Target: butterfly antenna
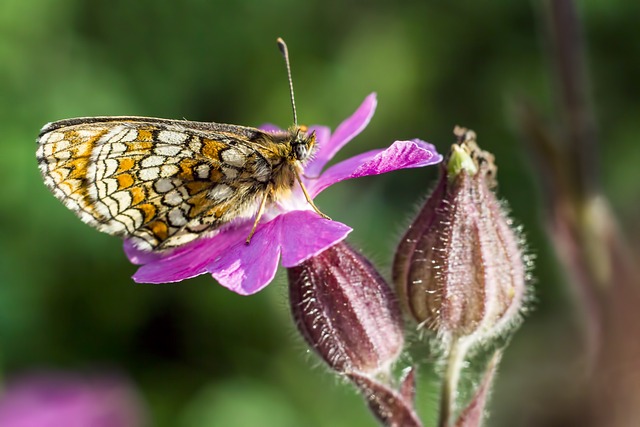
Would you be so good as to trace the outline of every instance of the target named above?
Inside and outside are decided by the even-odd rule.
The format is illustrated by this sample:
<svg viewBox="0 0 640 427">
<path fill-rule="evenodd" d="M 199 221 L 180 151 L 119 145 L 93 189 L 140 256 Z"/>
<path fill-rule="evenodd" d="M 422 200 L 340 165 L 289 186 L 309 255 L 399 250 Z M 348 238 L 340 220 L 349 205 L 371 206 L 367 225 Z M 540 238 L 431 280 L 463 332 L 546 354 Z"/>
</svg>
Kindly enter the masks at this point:
<svg viewBox="0 0 640 427">
<path fill-rule="evenodd" d="M 290 95 L 293 113 L 294 124 L 297 128 L 298 123 L 295 102 L 291 70 L 290 63 L 287 46 L 285 42 L 282 38 L 278 38 L 277 41 L 278 46 L 284 58 L 286 66 L 290 91 Z"/>
</svg>

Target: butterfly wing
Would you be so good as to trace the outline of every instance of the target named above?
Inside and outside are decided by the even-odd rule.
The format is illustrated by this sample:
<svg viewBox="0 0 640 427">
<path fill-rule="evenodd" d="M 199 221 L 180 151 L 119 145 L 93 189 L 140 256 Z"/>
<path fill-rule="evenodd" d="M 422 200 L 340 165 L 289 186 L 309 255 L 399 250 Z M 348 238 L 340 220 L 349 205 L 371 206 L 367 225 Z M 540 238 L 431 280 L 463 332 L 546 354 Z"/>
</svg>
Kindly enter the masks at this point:
<svg viewBox="0 0 640 427">
<path fill-rule="evenodd" d="M 158 251 L 182 245 L 238 217 L 254 215 L 260 198 L 267 190 L 272 172 L 271 164 L 261 153 L 262 147 L 269 142 L 271 135 L 256 129 L 230 125 L 133 117 L 98 117 L 66 120 L 46 125 L 39 135 L 37 157 L 44 180 L 55 196 L 84 221 L 103 232 L 132 239 L 140 248 Z"/>
</svg>

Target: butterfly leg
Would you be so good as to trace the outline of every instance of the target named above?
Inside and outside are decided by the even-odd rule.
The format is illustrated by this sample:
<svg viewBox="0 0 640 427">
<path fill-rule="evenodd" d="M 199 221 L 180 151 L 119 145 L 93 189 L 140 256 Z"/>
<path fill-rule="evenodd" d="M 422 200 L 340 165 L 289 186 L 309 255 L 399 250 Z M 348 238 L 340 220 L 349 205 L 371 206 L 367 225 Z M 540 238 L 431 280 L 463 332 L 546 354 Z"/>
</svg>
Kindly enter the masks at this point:
<svg viewBox="0 0 640 427">
<path fill-rule="evenodd" d="M 253 236 L 256 230 L 260 220 L 264 212 L 267 200 L 271 192 L 270 188 L 264 192 L 264 195 L 262 199 L 251 230 L 245 242 L 247 245 L 250 244 L 251 239 Z"/>
<path fill-rule="evenodd" d="M 309 203 L 316 213 L 317 213 L 322 217 L 326 219 L 331 220 L 331 218 L 325 214 L 320 211 L 314 203 L 312 199 L 308 193 L 300 177 L 299 171 L 295 168 L 295 175 L 300 186 L 308 203 Z"/>
</svg>

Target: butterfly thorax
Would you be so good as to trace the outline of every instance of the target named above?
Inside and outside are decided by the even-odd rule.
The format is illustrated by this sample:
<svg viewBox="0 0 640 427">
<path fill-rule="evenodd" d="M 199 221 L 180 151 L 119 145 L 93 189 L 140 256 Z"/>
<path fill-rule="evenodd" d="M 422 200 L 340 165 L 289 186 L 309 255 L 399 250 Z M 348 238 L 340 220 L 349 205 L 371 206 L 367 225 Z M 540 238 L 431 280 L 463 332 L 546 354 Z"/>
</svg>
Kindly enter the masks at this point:
<svg viewBox="0 0 640 427">
<path fill-rule="evenodd" d="M 262 153 L 270 152 L 266 160 L 270 163 L 272 170 L 271 176 L 272 194 L 272 200 L 280 199 L 284 197 L 288 197 L 289 192 L 296 184 L 296 180 L 295 176 L 296 170 L 301 173 L 301 169 L 305 162 L 311 158 L 315 145 L 315 133 L 307 134 L 306 127 L 298 127 L 294 126 L 281 134 L 272 134 L 275 144 L 269 144 L 269 149 Z"/>
</svg>

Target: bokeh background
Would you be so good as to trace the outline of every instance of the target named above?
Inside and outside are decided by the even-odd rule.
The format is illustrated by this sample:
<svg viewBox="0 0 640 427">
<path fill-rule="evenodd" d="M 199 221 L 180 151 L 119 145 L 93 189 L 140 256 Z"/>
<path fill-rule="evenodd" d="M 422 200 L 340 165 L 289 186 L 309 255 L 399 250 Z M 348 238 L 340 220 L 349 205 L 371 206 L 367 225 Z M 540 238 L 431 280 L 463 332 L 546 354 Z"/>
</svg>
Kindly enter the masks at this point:
<svg viewBox="0 0 640 427">
<path fill-rule="evenodd" d="M 583 366 L 581 328 L 567 284 L 543 228 L 540 190 L 513 116 L 514 100 L 527 98 L 552 120 L 554 116 L 554 88 L 546 46 L 543 4 L 537 1 L 450 2 L 436 1 L 214 1 L 188 0 L 180 2 L 105 0 L 2 0 L 0 8 L 0 367 L 5 380 L 43 369 L 84 374 L 114 372 L 128 380 L 146 409 L 149 427 L 242 426 L 371 426 L 376 424 L 354 391 L 330 376 L 295 333 L 288 309 L 283 274 L 262 293 L 249 297 L 236 296 L 205 276 L 172 285 L 135 285 L 130 278 L 135 269 L 125 258 L 119 240 L 90 229 L 59 203 L 42 184 L 35 160 L 35 137 L 46 122 L 78 116 L 135 115 L 253 125 L 271 122 L 286 128 L 292 121 L 285 71 L 274 40 L 280 35 L 289 43 L 300 122 L 336 126 L 372 91 L 378 93 L 379 107 L 370 125 L 339 157 L 387 145 L 397 139 L 420 137 L 447 151 L 455 123 L 477 130 L 480 144 L 497 155 L 501 196 L 509 201 L 514 219 L 525 227 L 530 252 L 536 255 L 534 307 L 506 352 L 491 404 L 492 426 L 505 426 L 538 418 L 553 405 L 571 401 L 571 376 Z M 638 241 L 640 134 L 640 60 L 639 3 L 618 0 L 607 2 L 591 0 L 578 3 L 588 48 L 588 62 L 598 123 L 604 188 L 630 240 Z M 433 183 L 437 168 L 425 168 L 341 183 L 323 194 L 316 202 L 330 216 L 356 228 L 349 239 L 387 273 L 400 234 Z M 433 373 L 423 370 L 418 405 L 427 425 L 433 424 L 436 396 Z M 629 325 L 629 333 L 637 336 L 639 325 Z"/>
</svg>

